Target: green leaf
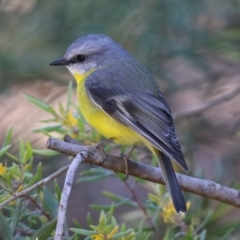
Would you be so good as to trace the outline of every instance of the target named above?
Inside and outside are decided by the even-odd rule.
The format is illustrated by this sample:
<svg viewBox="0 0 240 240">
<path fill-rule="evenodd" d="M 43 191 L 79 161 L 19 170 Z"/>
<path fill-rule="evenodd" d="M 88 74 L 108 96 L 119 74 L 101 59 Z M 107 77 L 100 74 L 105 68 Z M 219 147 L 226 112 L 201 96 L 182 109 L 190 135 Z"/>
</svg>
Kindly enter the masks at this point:
<svg viewBox="0 0 240 240">
<path fill-rule="evenodd" d="M 29 222 L 31 227 L 41 226 L 43 224 L 41 218 L 41 216 L 35 215 L 34 216 L 31 212 L 27 212 L 27 213 L 24 211 L 23 210 L 22 219 L 26 219 L 27 217 L 28 221 Z M 22 225 L 22 222 L 21 223 Z"/>
<path fill-rule="evenodd" d="M 107 223 L 110 223 L 111 220 L 114 212 L 114 203 L 112 203 L 111 207 L 108 213 L 107 214 Z"/>
<path fill-rule="evenodd" d="M 112 228 L 112 226 L 110 225 L 104 225 L 103 227 L 102 225 L 102 229 L 103 233 L 108 234 L 111 232 Z M 105 222 L 105 224 L 106 224 L 106 223 Z M 101 226 L 100 227 L 101 229 Z"/>
<path fill-rule="evenodd" d="M 33 149 L 33 153 L 38 154 L 44 156 L 56 156 L 58 153 L 56 151 L 50 150 L 44 149 L 46 150 L 37 149 Z"/>
<path fill-rule="evenodd" d="M 26 186 L 24 188 L 26 189 L 31 186 L 36 182 L 38 178 L 38 174 L 37 173 L 32 177 L 31 176 L 30 181 L 28 181 Z"/>
<path fill-rule="evenodd" d="M 149 240 L 151 235 L 152 235 L 152 232 L 151 232 L 147 233 L 147 234 L 143 240 Z"/>
<path fill-rule="evenodd" d="M 205 240 L 206 238 L 206 229 L 204 229 L 199 236 L 199 240 Z"/>
<path fill-rule="evenodd" d="M 21 212 L 22 203 L 22 199 L 17 199 L 17 202 L 16 207 L 14 213 L 13 219 L 10 225 L 12 231 L 13 233 L 15 229 L 19 220 Z"/>
<path fill-rule="evenodd" d="M 11 184 L 4 179 L 5 178 L 0 177 L 0 185 L 1 187 L 9 192 L 13 193 L 13 190 L 12 185 L 9 185 Z"/>
<path fill-rule="evenodd" d="M 115 209 L 121 206 L 133 206 L 132 203 L 132 201 L 128 199 L 126 199 L 124 200 L 114 204 Z M 111 208 L 111 206 L 107 206 L 94 204 L 90 204 L 90 206 L 92 209 L 101 210 L 106 210 L 104 211 L 108 210 L 108 212 Z M 136 205 L 137 204 L 133 205 L 136 206 Z"/>
<path fill-rule="evenodd" d="M 20 159 L 9 153 L 6 153 L 7 156 L 13 160 L 19 163 L 21 163 Z"/>
<path fill-rule="evenodd" d="M 55 195 L 46 188 L 48 187 L 44 187 L 43 189 L 44 197 L 44 204 L 45 208 L 49 213 L 52 218 L 56 218 L 57 217 L 58 209 L 58 203 L 55 196 L 53 196 Z"/>
<path fill-rule="evenodd" d="M 100 180 L 110 176 L 114 176 L 116 175 L 112 173 L 114 172 L 105 169 L 99 168 L 92 168 L 92 169 L 85 171 L 80 174 L 81 177 L 76 181 L 79 182 L 91 182 Z"/>
<path fill-rule="evenodd" d="M 57 219 L 55 219 L 50 222 L 46 224 L 35 233 L 30 239 L 31 240 L 37 240 L 35 239 L 41 240 L 45 240 L 49 237 L 50 237 L 51 234 L 55 228 L 57 221 Z"/>
<path fill-rule="evenodd" d="M 132 229 L 128 229 L 128 230 L 115 234 L 112 238 L 112 240 L 117 239 L 119 239 L 124 236 L 131 233 L 132 232 L 134 231 Z"/>
<path fill-rule="evenodd" d="M 61 197 L 61 193 L 62 193 L 61 189 L 58 184 L 57 179 L 54 179 L 54 189 L 57 196 L 57 202 L 60 202 Z"/>
<path fill-rule="evenodd" d="M 7 218 L 5 218 L 5 217 L 0 211 L 0 221 L 2 236 L 4 240 L 13 240 L 13 234 L 9 224 L 7 220 Z"/>
<path fill-rule="evenodd" d="M 26 154 L 27 160 L 31 159 L 33 155 L 32 148 L 32 147 L 29 141 L 27 141 L 25 145 L 26 149 L 26 152 L 27 156 Z"/>
<path fill-rule="evenodd" d="M 68 87 L 67 97 L 66 112 L 70 111 L 69 110 L 72 97 L 72 87 L 73 89 L 72 84 L 73 86 L 72 81 L 70 81 Z"/>
<path fill-rule="evenodd" d="M 56 118 L 48 119 L 41 120 L 38 122 L 43 123 L 56 122 L 59 120 L 58 117 L 58 115 Z"/>
<path fill-rule="evenodd" d="M 93 224 L 90 213 L 88 211 L 87 216 L 87 223 L 88 225 L 92 225 Z"/>
<path fill-rule="evenodd" d="M 65 110 L 60 100 L 58 104 L 59 112 L 61 113 L 62 117 L 64 117 L 65 119 L 66 114 Z"/>
<path fill-rule="evenodd" d="M 6 145 L 8 146 L 4 146 L 0 151 L 0 157 L 4 155 L 9 149 L 11 146 L 12 145 Z"/>
<path fill-rule="evenodd" d="M 85 131 L 85 126 L 83 121 L 81 120 L 83 119 L 78 119 L 78 128 L 80 133 L 84 133 Z"/>
<path fill-rule="evenodd" d="M 72 221 L 75 227 L 80 228 L 81 226 L 79 222 L 75 219 L 72 219 Z"/>
<path fill-rule="evenodd" d="M 99 225 L 101 228 L 105 228 L 104 227 L 106 224 L 106 215 L 104 211 L 102 210 L 101 209 L 99 221 Z"/>
<path fill-rule="evenodd" d="M 120 195 L 115 194 L 111 192 L 106 191 L 102 191 L 102 194 L 106 197 L 116 202 L 124 202 L 129 204 L 129 206 L 136 206 L 135 202 L 130 200 L 129 198 L 126 198 Z"/>
<path fill-rule="evenodd" d="M 70 228 L 69 230 L 82 235 L 89 236 L 90 236 L 97 233 L 96 231 L 92 231 L 83 229 L 74 228 Z"/>
<path fill-rule="evenodd" d="M 12 135 L 13 127 L 12 125 L 8 130 L 8 131 L 5 138 L 4 142 L 2 146 L 2 148 L 10 144 Z"/>
<path fill-rule="evenodd" d="M 37 173 L 38 177 L 37 181 L 41 181 L 42 179 L 42 163 L 40 162 L 37 167 Z"/>
<path fill-rule="evenodd" d="M 234 230 L 234 228 L 232 228 L 228 230 L 221 239 L 222 240 L 226 240 L 230 239 L 229 236 Z"/>
<path fill-rule="evenodd" d="M 52 125 L 54 126 L 49 126 L 41 128 L 36 128 L 31 130 L 34 132 L 55 132 L 55 131 L 59 132 L 60 129 L 61 131 L 62 125 Z"/>
<path fill-rule="evenodd" d="M 19 142 L 19 157 L 21 162 L 24 162 L 24 157 L 25 149 L 25 145 L 22 139 L 20 139 Z"/>
<path fill-rule="evenodd" d="M 45 135 L 50 138 L 53 136 L 49 135 L 51 134 L 46 131 L 42 129 L 41 131 L 39 128 L 39 133 L 43 133 Z"/>
<path fill-rule="evenodd" d="M 111 225 L 114 226 L 114 227 L 118 225 L 116 220 L 114 216 L 111 218 Z"/>
<path fill-rule="evenodd" d="M 144 224 L 146 220 L 146 217 L 145 217 L 141 219 L 139 224 L 138 225 L 138 229 L 136 230 L 137 232 L 137 236 L 139 236 L 141 237 L 136 239 L 142 239 L 147 240 L 150 236 L 152 233 L 152 231 L 150 231 L 150 233 L 146 235 L 145 233 Z M 167 236 L 164 236 L 163 240 L 164 239 L 169 239 L 165 237 Z M 143 237 L 145 234 L 146 236 L 143 238 Z M 151 219 L 154 221 L 154 218 Z M 168 230 L 167 233 L 165 234 L 168 234 Z M 122 225 L 123 227 L 123 224 Z"/>
<path fill-rule="evenodd" d="M 54 115 L 54 116 L 58 116 L 57 115 L 55 111 L 51 106 L 39 99 L 32 96 L 28 94 L 24 94 L 24 96 L 28 101 L 37 106 L 45 111 L 50 113 Z"/>
<path fill-rule="evenodd" d="M 212 215 L 214 211 L 212 210 L 213 211 L 209 211 L 206 216 L 205 218 L 198 226 L 194 231 L 196 233 L 200 231 L 207 223 Z"/>
<path fill-rule="evenodd" d="M 77 180 L 78 183 L 83 182 L 92 182 L 101 180 L 109 176 L 109 173 L 105 173 L 107 174 L 103 174 L 95 175 L 91 176 L 81 177 L 78 179 Z M 110 176 L 112 174 L 111 172 Z"/>
<path fill-rule="evenodd" d="M 122 223 L 120 230 L 120 232 L 121 232 L 126 230 L 126 226 L 125 223 Z M 145 220 L 145 219 L 144 218 L 144 220 Z M 142 220 L 141 219 L 141 221 L 142 221 Z M 138 232 L 139 232 L 139 231 L 138 230 Z"/>
</svg>

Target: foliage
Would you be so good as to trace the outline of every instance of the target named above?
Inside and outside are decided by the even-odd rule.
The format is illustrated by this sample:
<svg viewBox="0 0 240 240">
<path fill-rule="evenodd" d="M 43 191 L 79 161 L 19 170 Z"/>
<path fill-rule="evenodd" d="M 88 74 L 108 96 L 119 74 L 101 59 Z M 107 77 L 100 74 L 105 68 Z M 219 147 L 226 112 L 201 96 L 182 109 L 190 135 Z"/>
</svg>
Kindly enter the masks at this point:
<svg viewBox="0 0 240 240">
<path fill-rule="evenodd" d="M 56 223 L 58 201 L 57 197 L 48 190 L 46 186 L 36 188 L 28 194 L 24 195 L 24 197 L 15 199 L 7 204 L 8 205 L 2 209 L 0 216 L 1 231 L 3 239 L 46 239 L 54 230 Z M 35 170 L 33 170 L 33 157 L 35 150 L 28 141 L 24 143 L 20 138 L 19 143 L 19 156 L 14 156 L 6 151 L 6 146 L 10 142 L 13 128 L 11 127 L 8 132 L 1 150 L 6 155 L 2 155 L 9 158 L 4 167 L 1 163 L 0 172 L 0 184 L 1 188 L 0 201 L 1 204 L 16 194 L 25 190 L 34 185 L 34 184 L 42 179 L 42 165 L 40 162 Z M 59 187 L 55 184 L 55 191 Z M 48 152 L 44 152 L 45 156 Z"/>
<path fill-rule="evenodd" d="M 130 185 L 123 176 L 102 168 L 92 168 L 81 173 L 80 177 L 76 182 L 92 182 L 111 177 L 119 179 L 130 191 L 130 197 L 126 197 L 103 190 L 102 194 L 114 203 L 110 206 L 94 205 L 89 203 L 92 208 L 100 211 L 100 217 L 97 224 L 88 215 L 87 222 L 89 229 L 83 229 L 76 220 L 73 220 L 74 228 L 66 229 L 69 235 L 68 239 L 82 239 L 83 234 L 88 239 L 98 240 L 103 239 L 131 239 L 135 240 L 142 239 L 173 239 L 177 240 L 186 239 L 193 240 L 216 239 L 237 239 L 237 231 L 240 222 L 227 223 L 219 221 L 232 209 L 219 203 L 213 212 L 211 202 L 206 199 L 197 200 L 194 196 L 187 196 L 188 213 L 175 214 L 169 194 L 165 192 L 165 187 L 138 179 L 134 180 L 134 186 Z M 22 196 L 11 201 L 2 208 L 4 201 L 31 187 L 36 183 L 42 180 L 42 163 L 39 163 L 35 170 L 33 163 L 36 154 L 52 157 L 54 151 L 33 149 L 30 142 L 19 139 L 19 152 L 17 156 L 10 154 L 11 142 L 13 127 L 10 127 L 0 151 L 0 155 L 3 162 L 0 166 L 0 206 L 1 210 L 0 219 L 1 234 L 4 240 L 15 239 L 52 239 L 56 223 L 58 204 L 62 193 L 55 178 L 54 187 L 51 191 L 45 186 L 39 186 Z M 101 139 L 100 135 L 86 125 L 77 107 L 71 102 L 72 84 L 70 83 L 68 89 L 68 100 L 65 106 L 59 102 L 59 109 L 57 110 L 33 96 L 24 95 L 30 102 L 50 114 L 50 118 L 43 121 L 47 126 L 33 131 L 50 136 L 56 132 L 61 138 L 66 132 L 76 139 L 90 143 L 97 142 Z M 120 223 L 113 217 L 114 209 L 120 209 L 124 207 L 129 208 L 128 213 L 123 214 Z M 136 193 L 135 184 L 149 195 L 146 199 L 141 201 Z M 111 150 L 113 145 L 106 146 L 105 151 Z"/>
<path fill-rule="evenodd" d="M 234 61 L 239 60 L 239 48 L 237 42 L 239 37 L 238 22 L 239 3 L 235 0 L 223 1 L 214 1 L 168 0 L 138 1 L 134 0 L 128 1 L 116 1 L 104 0 L 94 1 L 82 0 L 60 1 L 54 0 L 49 2 L 29 0 L 23 4 L 19 1 L 10 0 L 1 2 L 0 9 L 0 22 L 1 34 L 0 49 L 1 53 L 0 58 L 1 71 L 0 78 L 0 88 L 14 81 L 16 82 L 41 78 L 45 79 L 51 74 L 47 64 L 64 51 L 66 47 L 76 38 L 91 33 L 101 33 L 111 36 L 120 43 L 126 46 L 128 50 L 157 76 L 171 81 L 171 75 L 159 64 L 172 57 L 177 56 L 188 59 L 192 62 L 195 67 L 206 74 L 211 74 L 206 62 L 201 61 L 202 51 L 213 50 L 227 56 Z"/>
<path fill-rule="evenodd" d="M 82 0 L 60 1 L 54 0 L 47 2 L 30 0 L 25 2 L 12 0 L 0 2 L 0 26 L 1 30 L 0 51 L 0 92 L 11 82 L 30 81 L 48 78 L 62 80 L 61 75 L 53 76 L 48 67 L 48 63 L 64 52 L 67 46 L 76 38 L 91 33 L 102 33 L 108 35 L 124 46 L 157 77 L 171 85 L 170 92 L 179 88 L 186 88 L 194 84 L 199 88 L 210 82 L 208 91 L 211 95 L 214 88 L 213 82 L 217 78 L 215 72 L 202 57 L 216 55 L 229 60 L 229 64 L 239 62 L 239 8 L 240 4 L 237 0 L 221 1 L 161 0 L 145 1 L 141 0 L 119 1 L 100 0 L 96 1 Z M 81 173 L 77 183 L 98 181 L 108 178 L 116 178 L 123 183 L 130 192 L 130 196 L 126 197 L 103 190 L 102 194 L 113 202 L 115 206 L 90 204 L 93 209 L 101 210 L 99 223 L 88 222 L 89 230 L 84 230 L 75 220 L 75 233 L 68 239 L 82 239 L 78 232 L 86 236 L 87 231 L 94 231 L 95 239 L 115 235 L 115 239 L 122 239 L 116 233 L 131 231 L 130 237 L 137 239 L 155 239 L 159 236 L 163 239 L 203 239 L 240 239 L 239 222 L 228 221 L 228 214 L 233 211 L 231 207 L 187 194 L 189 209 L 186 215 L 176 215 L 174 211 L 168 194 L 162 186 L 154 185 L 142 180 L 134 179 L 133 187 L 124 180 L 125 176 L 100 168 L 93 168 Z M 46 186 L 39 186 L 21 197 L 13 200 L 1 209 L 0 218 L 0 234 L 3 239 L 52 239 L 56 222 L 56 215 L 61 191 L 55 179 L 53 189 L 49 190 Z M 18 147 L 19 154 L 11 154 L 13 127 L 10 127 L 0 151 L 0 204 L 19 193 L 28 189 L 43 179 L 42 174 L 42 163 L 35 164 L 35 155 L 48 156 L 51 160 L 56 153 L 45 149 L 34 149 L 29 141 L 19 140 Z M 71 101 L 72 85 L 70 84 L 68 90 L 68 99 L 66 104 L 59 102 L 58 110 L 39 99 L 29 95 L 24 95 L 28 100 L 49 114 L 49 119 L 41 121 L 46 124 L 43 128 L 34 129 L 35 133 L 61 137 L 68 133 L 74 138 L 86 144 L 98 143 L 102 137 L 85 123 L 80 111 Z M 197 83 L 184 84 L 174 81 L 170 71 L 163 65 L 168 60 L 177 58 L 185 59 L 205 77 L 202 86 Z M 185 144 L 187 149 L 194 149 L 192 142 L 201 137 L 200 133 L 210 132 L 208 128 L 197 131 L 195 124 L 191 125 L 186 134 L 189 140 Z M 113 218 L 113 208 L 117 210 L 128 209 L 128 213 L 122 214 L 120 220 Z M 138 196 L 135 186 L 139 188 L 148 196 L 144 199 Z M 105 151 L 115 150 L 117 145 L 107 144 Z M 134 151 L 131 156 L 135 159 L 143 160 Z M 218 180 L 227 179 L 220 170 Z M 206 119 L 200 119 L 200 125 L 205 127 Z M 218 128 L 211 134 L 218 138 L 217 132 Z M 120 151 L 125 153 L 125 146 L 120 146 Z M 218 169 L 225 168 L 218 162 Z M 66 226 L 66 233 L 70 233 Z"/>
<path fill-rule="evenodd" d="M 69 229 L 77 234 L 88 236 L 89 236 L 90 239 L 97 240 L 119 239 L 126 240 L 132 240 L 136 239 L 135 236 L 136 234 L 133 229 L 126 229 L 126 228 L 125 224 L 122 224 L 121 227 L 117 224 L 116 220 L 113 216 L 113 213 L 114 207 L 112 204 L 111 208 L 107 214 L 103 211 L 101 211 L 98 225 L 93 225 L 90 217 L 89 215 L 88 222 L 89 225 L 92 230 L 91 231 L 83 229 L 75 228 L 71 228 Z M 145 236 L 141 236 L 141 239 L 147 239 L 143 237 Z"/>
</svg>

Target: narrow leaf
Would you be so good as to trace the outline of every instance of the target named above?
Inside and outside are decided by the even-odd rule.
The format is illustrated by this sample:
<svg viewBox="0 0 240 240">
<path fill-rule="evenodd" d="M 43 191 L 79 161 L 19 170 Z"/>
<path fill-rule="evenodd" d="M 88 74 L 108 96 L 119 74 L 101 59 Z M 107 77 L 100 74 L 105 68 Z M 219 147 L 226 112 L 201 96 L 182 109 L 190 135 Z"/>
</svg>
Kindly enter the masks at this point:
<svg viewBox="0 0 240 240">
<path fill-rule="evenodd" d="M 209 211 L 206 216 L 205 218 L 198 226 L 195 230 L 194 232 L 197 233 L 198 232 L 206 225 L 213 213 L 213 211 Z"/>
<path fill-rule="evenodd" d="M 52 132 L 59 131 L 61 129 L 62 125 L 52 125 L 54 126 L 49 126 L 41 128 L 37 128 L 31 130 L 34 132 L 43 132 L 41 131 Z"/>
<path fill-rule="evenodd" d="M 16 207 L 14 213 L 13 219 L 10 225 L 12 231 L 13 233 L 15 229 L 19 220 L 21 212 L 22 203 L 22 199 L 17 199 L 17 202 Z"/>
<path fill-rule="evenodd" d="M 11 184 L 4 179 L 5 178 L 0 177 L 0 185 L 1 187 L 9 192 L 13 193 L 13 190 L 12 185 L 9 185 Z"/>
<path fill-rule="evenodd" d="M 229 235 L 234 231 L 234 228 L 230 228 L 224 235 L 221 239 L 222 240 L 226 240 L 230 239 Z"/>
<path fill-rule="evenodd" d="M 206 238 L 206 229 L 204 229 L 199 236 L 199 240 L 205 240 Z"/>
<path fill-rule="evenodd" d="M 59 112 L 61 113 L 62 117 L 66 118 L 65 117 L 66 113 L 64 108 L 60 100 L 58 104 Z"/>
<path fill-rule="evenodd" d="M 130 200 L 128 199 L 125 200 L 124 200 L 114 204 L 114 207 L 117 208 L 121 206 L 132 206 L 130 207 L 134 206 L 134 207 L 137 205 Z M 92 204 L 89 206 L 93 209 L 100 210 L 106 210 L 104 211 L 108 210 L 108 212 L 111 208 L 111 206 L 107 206 L 94 204 Z"/>
<path fill-rule="evenodd" d="M 38 181 L 42 180 L 42 163 L 40 162 L 37 167 L 37 171 L 38 179 L 37 178 Z"/>
<path fill-rule="evenodd" d="M 35 149 L 33 149 L 33 153 L 38 154 L 44 156 L 54 156 L 58 154 L 56 151 L 50 150 L 45 149 L 47 150 Z"/>
<path fill-rule="evenodd" d="M 4 146 L 0 151 L 0 157 L 4 155 L 9 149 L 11 146 L 12 145 L 6 145 L 8 146 Z"/>
<path fill-rule="evenodd" d="M 128 230 L 115 234 L 112 238 L 112 240 L 117 239 L 122 239 L 120 238 L 126 235 L 131 233 L 132 232 L 134 231 L 132 229 L 128 229 Z"/>
<path fill-rule="evenodd" d="M 27 160 L 31 159 L 33 155 L 32 148 L 32 147 L 29 141 L 27 141 L 25 145 L 26 149 L 26 154 Z"/>
<path fill-rule="evenodd" d="M 12 125 L 8 130 L 8 132 L 7 133 L 2 147 L 4 147 L 10 144 L 12 135 L 13 127 Z"/>
<path fill-rule="evenodd" d="M 56 218 L 57 217 L 58 207 L 58 203 L 55 196 L 46 188 L 48 187 L 44 187 L 43 191 L 44 195 L 44 204 L 45 208 L 49 213 L 52 218 Z"/>
<path fill-rule="evenodd" d="M 25 145 L 22 139 L 20 139 L 19 142 L 19 157 L 21 162 L 24 162 L 24 157 L 25 149 Z"/>
<path fill-rule="evenodd" d="M 57 115 L 55 111 L 51 106 L 39 99 L 27 94 L 24 94 L 24 96 L 28 101 L 42 109 L 54 115 L 54 116 L 58 116 Z"/>
<path fill-rule="evenodd" d="M 7 218 L 5 218 L 5 217 L 0 211 L 0 221 L 2 236 L 4 240 L 13 240 L 13 234 L 9 224 L 7 220 Z"/>
<path fill-rule="evenodd" d="M 21 163 L 20 159 L 9 153 L 6 153 L 7 156 L 13 160 L 19 163 Z"/>
<path fill-rule="evenodd" d="M 78 183 L 83 182 L 92 182 L 101 180 L 109 176 L 108 172 L 107 174 L 101 174 L 97 175 L 82 177 L 77 180 Z"/>
<path fill-rule="evenodd" d="M 50 237 L 51 234 L 55 228 L 57 221 L 57 219 L 55 219 L 50 222 L 46 224 L 35 233 L 30 239 L 31 240 L 45 240 L 49 237 Z"/>
<path fill-rule="evenodd" d="M 76 233 L 87 236 L 90 236 L 97 233 L 96 231 L 92 231 L 83 229 L 73 228 L 68 229 Z"/>
<path fill-rule="evenodd" d="M 107 214 L 107 223 L 109 223 L 113 215 L 114 211 L 114 203 L 112 203 L 111 207 L 108 213 Z"/>
<path fill-rule="evenodd" d="M 38 174 L 37 173 L 32 177 L 31 177 L 29 182 L 27 182 L 27 184 L 24 188 L 26 189 L 31 186 L 36 182 L 38 178 Z"/>
</svg>

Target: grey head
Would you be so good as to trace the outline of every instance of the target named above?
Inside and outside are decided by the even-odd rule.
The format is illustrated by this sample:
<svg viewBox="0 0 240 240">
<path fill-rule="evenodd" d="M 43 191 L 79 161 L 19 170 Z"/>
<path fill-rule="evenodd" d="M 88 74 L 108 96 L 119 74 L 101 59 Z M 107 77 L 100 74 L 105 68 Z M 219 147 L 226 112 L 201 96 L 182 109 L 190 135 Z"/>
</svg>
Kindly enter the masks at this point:
<svg viewBox="0 0 240 240">
<path fill-rule="evenodd" d="M 98 34 L 93 34 L 86 36 L 82 37 L 74 41 L 67 49 L 63 57 L 50 63 L 51 66 L 58 66 L 63 65 L 67 67 L 72 74 L 77 73 L 84 74 L 94 69 L 101 68 L 107 66 L 111 64 L 115 61 L 121 60 L 132 59 L 129 53 L 120 45 L 115 42 L 110 38 L 106 36 Z"/>
</svg>

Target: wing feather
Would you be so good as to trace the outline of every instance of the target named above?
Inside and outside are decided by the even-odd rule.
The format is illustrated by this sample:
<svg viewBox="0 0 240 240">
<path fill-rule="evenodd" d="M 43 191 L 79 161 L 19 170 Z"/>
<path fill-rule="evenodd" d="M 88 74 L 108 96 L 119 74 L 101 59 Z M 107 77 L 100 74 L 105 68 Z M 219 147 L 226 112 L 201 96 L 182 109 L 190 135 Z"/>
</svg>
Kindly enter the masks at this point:
<svg viewBox="0 0 240 240">
<path fill-rule="evenodd" d="M 159 95 L 157 96 L 147 91 L 142 91 L 128 92 L 128 88 L 125 92 L 120 88 L 112 86 L 108 87 L 100 85 L 95 78 L 92 83 L 89 79 L 85 84 L 87 93 L 94 104 L 96 105 L 117 121 L 126 125 L 149 141 L 155 148 L 161 151 L 169 157 L 173 159 L 177 162 L 187 171 L 188 169 L 177 138 L 173 121 L 170 110 L 159 90 Z"/>
</svg>

